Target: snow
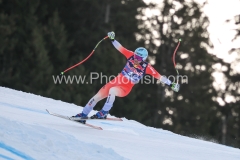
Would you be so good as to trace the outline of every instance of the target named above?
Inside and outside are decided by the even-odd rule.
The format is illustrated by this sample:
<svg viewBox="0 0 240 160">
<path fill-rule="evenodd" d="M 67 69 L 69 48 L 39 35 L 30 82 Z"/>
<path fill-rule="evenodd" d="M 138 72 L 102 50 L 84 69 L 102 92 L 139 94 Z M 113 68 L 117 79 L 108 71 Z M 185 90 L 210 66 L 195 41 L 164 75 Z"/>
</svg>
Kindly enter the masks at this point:
<svg viewBox="0 0 240 160">
<path fill-rule="evenodd" d="M 52 160 L 67 159 L 94 160 L 98 159 L 111 160 L 120 160 L 131 159 L 129 160 L 143 159 L 160 160 L 158 159 L 171 160 L 199 160 L 211 159 L 224 160 L 240 160 L 240 149 L 235 148 L 201 140 L 183 136 L 164 130 L 146 126 L 133 120 L 129 120 L 123 117 L 123 122 L 107 121 L 87 121 L 91 124 L 102 127 L 104 130 L 98 130 L 76 123 L 49 115 L 46 110 L 64 115 L 71 116 L 76 114 L 82 111 L 82 107 L 56 100 L 7 88 L 0 87 L 0 159 L 5 159 L 9 160 L 14 159 L 45 159 Z M 92 111 L 91 115 L 97 112 Z"/>
</svg>

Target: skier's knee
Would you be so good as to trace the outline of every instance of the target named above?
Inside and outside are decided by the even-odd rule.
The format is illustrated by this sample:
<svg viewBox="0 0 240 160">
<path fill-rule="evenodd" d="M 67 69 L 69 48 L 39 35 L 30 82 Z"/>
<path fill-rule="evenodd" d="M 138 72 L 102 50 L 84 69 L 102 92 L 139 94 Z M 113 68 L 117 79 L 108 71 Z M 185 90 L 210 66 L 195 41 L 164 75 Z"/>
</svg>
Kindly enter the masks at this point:
<svg viewBox="0 0 240 160">
<path fill-rule="evenodd" d="M 109 94 L 116 95 L 116 91 L 117 92 L 115 88 L 111 88 L 109 91 Z"/>
<path fill-rule="evenodd" d="M 92 99 L 94 99 L 95 103 L 96 103 L 101 100 L 101 97 L 99 95 L 95 95 Z"/>
</svg>

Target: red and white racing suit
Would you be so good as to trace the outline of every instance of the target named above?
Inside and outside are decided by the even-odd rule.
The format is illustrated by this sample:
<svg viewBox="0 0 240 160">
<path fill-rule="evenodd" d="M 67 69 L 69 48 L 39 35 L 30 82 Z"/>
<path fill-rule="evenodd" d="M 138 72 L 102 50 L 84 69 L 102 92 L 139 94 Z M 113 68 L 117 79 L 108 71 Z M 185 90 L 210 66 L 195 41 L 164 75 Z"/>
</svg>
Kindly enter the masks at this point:
<svg viewBox="0 0 240 160">
<path fill-rule="evenodd" d="M 91 98 L 84 108 L 83 111 L 84 114 L 88 115 L 90 111 L 91 111 L 98 101 L 99 101 L 107 97 L 107 99 L 103 107 L 104 112 L 105 111 L 109 111 L 113 105 L 114 99 L 115 101 L 115 96 L 119 97 L 123 97 L 128 95 L 130 92 L 133 86 L 141 80 L 145 74 L 149 74 L 155 78 L 160 80 L 161 76 L 150 64 L 144 61 L 141 62 L 138 66 L 134 66 L 134 52 L 128 50 L 121 45 L 118 41 L 115 40 L 111 43 L 113 43 L 114 47 L 118 50 L 127 58 L 127 62 L 121 73 L 116 77 L 101 88 L 96 95 Z M 166 83 L 170 83 L 168 79 L 168 82 L 163 82 Z"/>
</svg>

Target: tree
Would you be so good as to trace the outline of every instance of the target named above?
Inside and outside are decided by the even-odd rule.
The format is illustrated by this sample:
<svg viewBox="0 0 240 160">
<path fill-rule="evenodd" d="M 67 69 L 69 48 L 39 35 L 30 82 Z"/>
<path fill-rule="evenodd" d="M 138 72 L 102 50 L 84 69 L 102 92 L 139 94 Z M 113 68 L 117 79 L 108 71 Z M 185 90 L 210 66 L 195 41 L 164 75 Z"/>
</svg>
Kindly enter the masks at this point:
<svg viewBox="0 0 240 160">
<path fill-rule="evenodd" d="M 214 123 L 221 120 L 216 115 L 217 103 L 211 98 L 216 96 L 216 92 L 212 85 L 213 81 L 212 73 L 214 71 L 212 67 L 216 58 L 208 53 L 207 49 L 212 47 L 207 30 L 209 22 L 207 17 L 200 10 L 201 6 L 197 3 L 193 1 L 171 1 L 165 0 L 159 6 L 152 4 L 150 5 L 152 9 L 159 12 L 159 14 L 151 17 L 140 17 L 143 25 L 140 34 L 146 45 L 150 51 L 150 60 L 155 60 L 155 64 L 153 66 L 163 75 L 169 76 L 177 74 L 173 66 L 172 57 L 173 52 L 177 44 L 179 37 L 183 40 L 177 53 L 176 58 L 177 66 L 181 75 L 187 77 L 188 81 L 179 81 L 182 83 L 180 93 L 174 93 L 168 88 L 163 87 L 161 84 L 157 85 L 157 91 L 156 89 L 156 85 L 149 85 L 144 91 L 148 93 L 148 98 L 143 100 L 149 102 L 155 99 L 154 103 L 149 103 L 145 110 L 152 110 L 146 117 L 146 121 L 144 123 L 170 130 L 185 135 L 203 135 L 211 137 L 215 137 L 217 130 Z M 173 81 L 173 77 L 169 78 Z"/>
<path fill-rule="evenodd" d="M 229 53 L 230 54 L 237 53 L 237 57 L 232 63 L 228 63 L 223 60 L 217 62 L 218 64 L 218 69 L 217 71 L 222 74 L 223 74 L 224 83 L 224 87 L 222 88 L 218 88 L 218 98 L 221 102 L 218 107 L 219 112 L 218 116 L 222 118 L 221 126 L 222 130 L 219 135 L 220 138 L 222 143 L 228 145 L 236 147 L 240 147 L 240 143 L 239 116 L 240 111 L 239 108 L 240 92 L 238 88 L 240 87 L 239 79 L 240 77 L 239 73 L 237 70 L 239 61 L 240 53 L 240 48 L 232 48 Z M 239 16 L 235 16 L 235 23 L 238 28 L 236 30 L 236 34 L 233 40 L 234 41 L 238 39 L 240 35 L 239 20 Z M 229 23 L 229 21 L 226 22 Z"/>
<path fill-rule="evenodd" d="M 53 67 L 59 66 L 59 63 L 67 60 L 68 54 L 67 49 L 69 46 L 69 42 L 66 42 L 66 32 L 58 17 L 57 10 L 53 15 L 49 15 L 49 22 L 42 18 L 49 14 L 45 9 L 46 5 L 41 5 L 39 1 L 30 2 L 30 1 L 25 0 L 23 1 L 4 1 L 0 4 L 1 10 L 1 16 L 2 26 L 5 31 L 1 39 L 3 46 L 1 52 L 3 64 L 3 68 L 1 68 L 1 74 L 4 79 L 1 79 L 1 85 L 45 96 L 53 96 L 53 90 L 55 87 L 52 79 Z M 58 40 L 54 39 L 57 36 L 61 36 Z M 50 21 L 52 16 L 55 22 Z"/>
</svg>

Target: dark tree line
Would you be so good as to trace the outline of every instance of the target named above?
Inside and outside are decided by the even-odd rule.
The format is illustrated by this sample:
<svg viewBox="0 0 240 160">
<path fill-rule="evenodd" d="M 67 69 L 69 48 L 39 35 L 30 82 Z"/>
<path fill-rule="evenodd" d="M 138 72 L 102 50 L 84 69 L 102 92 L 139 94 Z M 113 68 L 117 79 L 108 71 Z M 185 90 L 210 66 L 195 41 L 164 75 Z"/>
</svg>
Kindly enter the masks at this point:
<svg viewBox="0 0 240 160">
<path fill-rule="evenodd" d="M 179 38 L 183 39 L 176 56 L 177 67 L 181 76 L 187 76 L 187 81 L 181 81 L 181 90 L 177 93 L 172 92 L 170 88 L 165 85 L 159 84 L 153 79 L 150 84 L 142 83 L 136 85 L 128 96 L 124 98 L 117 98 L 113 108 L 109 114 L 136 120 L 146 125 L 166 129 L 184 135 L 203 138 L 236 147 L 240 147 L 239 110 L 239 73 L 235 73 L 233 64 L 229 64 L 208 53 L 207 49 L 213 47 L 209 39 L 209 34 L 207 30 L 209 23 L 207 16 L 199 10 L 203 6 L 195 2 L 164 0 L 160 6 L 153 4 L 146 5 L 144 2 L 136 0 L 118 0 L 114 1 L 108 0 L 95 1 L 91 0 L 66 0 L 37 0 L 33 1 L 27 0 L 0 0 L 0 85 L 7 87 L 48 97 L 83 106 L 105 83 L 101 84 L 100 80 L 93 80 L 91 84 L 64 83 L 56 85 L 52 79 L 65 69 L 77 63 L 87 57 L 99 40 L 106 36 L 108 31 L 115 31 L 117 40 L 126 48 L 133 50 L 140 46 L 146 47 L 150 55 L 148 60 L 160 74 L 168 76 L 176 74 L 171 58 Z M 107 76 L 116 75 L 120 72 L 126 61 L 124 57 L 114 48 L 109 40 L 105 40 L 98 47 L 92 57 L 81 65 L 66 73 L 65 76 L 86 75 L 86 81 L 90 82 L 90 73 L 101 73 Z M 214 78 L 211 74 L 215 71 L 212 66 L 218 63 L 228 69 L 222 70 L 226 78 L 226 89 L 222 92 L 213 87 Z M 227 95 L 233 96 L 235 100 L 231 102 L 226 102 L 224 106 L 219 105 L 216 98 L 220 97 L 224 100 Z M 160 13 L 149 18 L 143 14 L 146 9 L 154 9 Z M 94 109 L 100 109 L 105 101 L 101 101 Z M 232 50 L 239 53 L 239 48 Z"/>
</svg>

